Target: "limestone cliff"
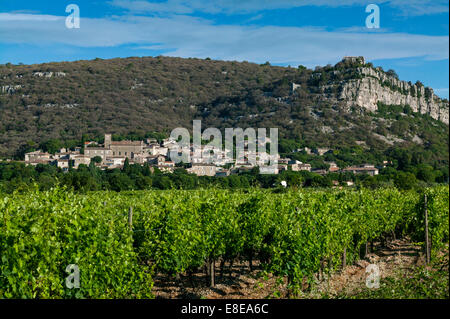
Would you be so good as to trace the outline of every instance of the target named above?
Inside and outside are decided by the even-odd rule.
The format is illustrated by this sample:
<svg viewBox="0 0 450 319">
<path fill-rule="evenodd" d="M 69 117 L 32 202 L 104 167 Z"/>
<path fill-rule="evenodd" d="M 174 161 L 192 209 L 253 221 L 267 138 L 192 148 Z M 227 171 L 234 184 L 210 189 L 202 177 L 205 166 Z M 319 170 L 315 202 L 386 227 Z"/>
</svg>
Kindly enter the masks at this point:
<svg viewBox="0 0 450 319">
<path fill-rule="evenodd" d="M 388 105 L 409 105 L 414 112 L 427 113 L 433 118 L 449 124 L 449 102 L 436 96 L 431 88 L 425 87 L 419 82 L 414 84 L 400 80 L 379 68 L 374 68 L 369 65 L 365 64 L 359 66 L 354 69 L 354 75 L 352 79 L 347 79 L 333 84 L 338 86 L 336 98 L 349 106 L 356 105 L 366 108 L 372 111 L 376 111 L 378 102 Z"/>
</svg>

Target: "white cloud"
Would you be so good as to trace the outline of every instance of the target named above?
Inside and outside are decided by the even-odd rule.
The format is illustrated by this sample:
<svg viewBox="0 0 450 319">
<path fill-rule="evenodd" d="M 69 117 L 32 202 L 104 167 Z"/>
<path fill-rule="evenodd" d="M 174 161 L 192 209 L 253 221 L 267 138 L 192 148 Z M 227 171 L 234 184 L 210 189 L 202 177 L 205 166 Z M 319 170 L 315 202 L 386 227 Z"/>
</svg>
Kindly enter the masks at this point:
<svg viewBox="0 0 450 319">
<path fill-rule="evenodd" d="M 369 60 L 420 57 L 427 59 L 449 59 L 449 36 L 431 36 L 400 33 L 376 33 L 353 30 L 349 32 L 341 31 L 328 31 L 319 28 L 266 26 L 215 25 L 210 20 L 178 15 L 170 17 L 122 17 L 97 19 L 81 18 L 81 29 L 65 29 L 65 17 L 20 14 L 0 13 L 0 43 L 19 43 L 45 45 L 58 44 L 79 47 L 111 47 L 130 44 L 146 47 L 150 50 L 163 50 L 167 56 L 210 58 L 229 60 L 245 60 L 261 63 L 266 61 L 296 65 L 301 64 L 312 66 L 336 62 L 345 55 L 363 55 Z"/>
<path fill-rule="evenodd" d="M 183 14 L 192 13 L 194 9 L 190 6 L 185 4 L 184 1 L 173 1 L 169 0 L 169 2 L 153 2 L 145 1 L 137 0 L 139 1 L 119 0 L 114 0 L 109 2 L 112 5 L 118 7 L 123 8 L 135 13 L 150 13 L 148 12 L 157 13 L 166 13 Z"/>
<path fill-rule="evenodd" d="M 389 2 L 391 6 L 399 9 L 402 15 L 409 16 L 431 15 L 436 14 L 449 12 L 449 0 L 394 0 Z"/>
<path fill-rule="evenodd" d="M 159 1 L 129 0 L 111 0 L 110 4 L 133 12 L 146 13 L 162 13 L 187 14 L 196 11 L 211 13 L 218 13 L 237 14 L 258 12 L 263 10 L 284 9 L 307 6 L 324 6 L 331 7 L 354 6 L 365 6 L 370 3 L 374 3 L 378 4 L 385 3 L 391 7 L 400 10 L 401 14 L 406 15 L 424 15 L 448 12 L 448 0 L 393 0 L 389 1 L 385 0 L 316 0 L 211 0 L 207 1 L 201 0 L 168 0 L 163 2 Z"/>
<path fill-rule="evenodd" d="M 57 21 L 66 20 L 64 19 L 66 18 L 57 16 L 49 15 L 34 14 L 24 13 L 0 13 L 0 21 L 5 21 L 5 22 L 9 21 L 13 22 L 22 21 L 32 21 L 36 22 L 39 21 Z"/>
</svg>

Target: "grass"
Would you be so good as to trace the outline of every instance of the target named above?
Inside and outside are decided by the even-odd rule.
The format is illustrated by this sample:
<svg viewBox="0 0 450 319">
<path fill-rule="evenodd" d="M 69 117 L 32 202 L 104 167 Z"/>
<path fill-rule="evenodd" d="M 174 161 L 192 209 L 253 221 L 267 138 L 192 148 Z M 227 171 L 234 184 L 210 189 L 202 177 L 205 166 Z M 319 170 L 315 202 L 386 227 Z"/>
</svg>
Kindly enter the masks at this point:
<svg viewBox="0 0 450 319">
<path fill-rule="evenodd" d="M 393 276 L 380 279 L 380 287 L 377 289 L 370 289 L 365 287 L 358 292 L 350 293 L 344 293 L 338 296 L 338 298 L 361 299 L 449 299 L 449 279 L 448 256 L 433 262 L 428 267 L 420 266 L 416 267 L 409 271 L 399 271 Z"/>
</svg>

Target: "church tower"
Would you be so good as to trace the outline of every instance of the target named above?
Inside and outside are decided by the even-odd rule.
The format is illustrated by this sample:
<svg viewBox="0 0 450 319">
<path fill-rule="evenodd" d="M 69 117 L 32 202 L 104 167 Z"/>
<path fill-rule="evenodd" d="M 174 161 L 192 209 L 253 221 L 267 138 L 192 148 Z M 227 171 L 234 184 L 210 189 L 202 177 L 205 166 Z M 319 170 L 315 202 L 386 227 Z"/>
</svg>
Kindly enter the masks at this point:
<svg viewBox="0 0 450 319">
<path fill-rule="evenodd" d="M 112 139 L 111 134 L 105 134 L 104 142 L 104 146 L 106 149 L 110 149 Z"/>
</svg>

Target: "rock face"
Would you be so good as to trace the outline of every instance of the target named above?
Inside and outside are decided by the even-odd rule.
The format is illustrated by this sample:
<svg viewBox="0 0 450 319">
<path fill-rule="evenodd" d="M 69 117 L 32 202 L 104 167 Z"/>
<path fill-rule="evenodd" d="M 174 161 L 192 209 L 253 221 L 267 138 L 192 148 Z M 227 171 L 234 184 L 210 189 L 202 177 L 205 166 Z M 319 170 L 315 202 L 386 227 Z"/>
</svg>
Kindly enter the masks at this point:
<svg viewBox="0 0 450 319">
<path fill-rule="evenodd" d="M 33 75 L 35 77 L 40 77 L 51 78 L 52 76 L 61 77 L 65 77 L 66 75 L 66 73 L 64 72 L 34 72 Z"/>
<path fill-rule="evenodd" d="M 21 85 L 8 85 L 6 86 L 1 86 L 1 93 L 12 94 L 13 94 L 17 91 L 23 88 L 23 86 Z"/>
<path fill-rule="evenodd" d="M 356 67 L 357 78 L 340 82 L 337 97 L 338 99 L 346 102 L 348 106 L 357 105 L 368 109 L 372 111 L 376 111 L 378 102 L 388 105 L 409 105 L 414 112 L 427 113 L 433 118 L 449 125 L 449 108 L 448 101 L 440 98 L 436 96 L 431 88 L 426 88 L 420 83 L 413 84 L 409 82 L 402 81 L 378 68 L 373 68 L 369 66 Z"/>
</svg>

